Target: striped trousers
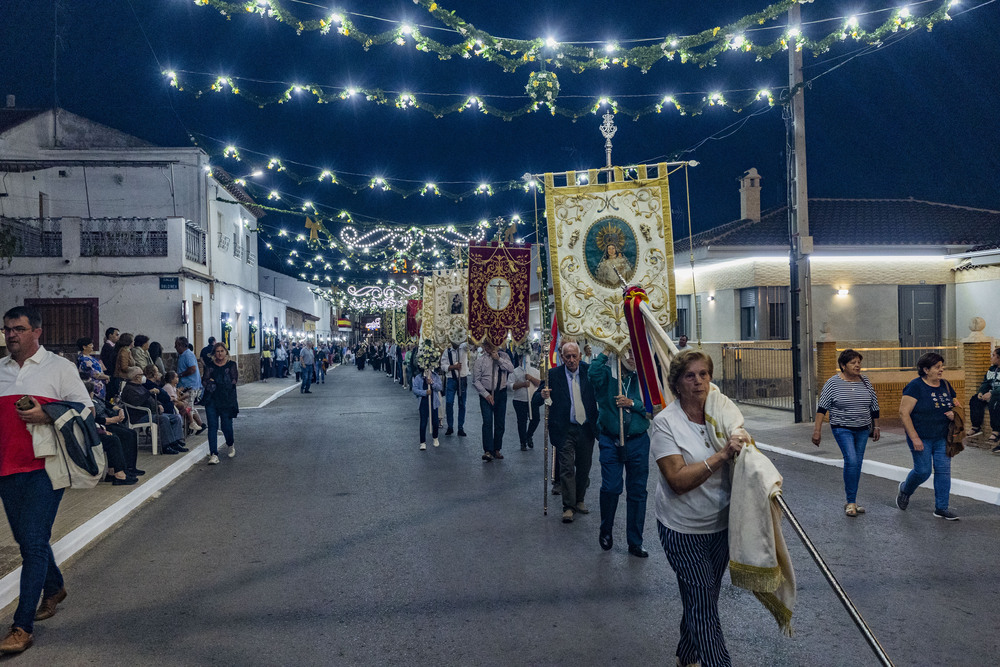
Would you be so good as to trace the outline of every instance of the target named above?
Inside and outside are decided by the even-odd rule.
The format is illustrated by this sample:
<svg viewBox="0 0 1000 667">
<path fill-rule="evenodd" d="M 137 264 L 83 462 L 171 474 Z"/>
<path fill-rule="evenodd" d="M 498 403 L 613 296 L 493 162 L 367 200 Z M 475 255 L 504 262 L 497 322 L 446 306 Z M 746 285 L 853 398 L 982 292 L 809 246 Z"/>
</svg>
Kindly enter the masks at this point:
<svg viewBox="0 0 1000 667">
<path fill-rule="evenodd" d="M 659 537 L 669 563 L 676 575 L 683 606 L 683 613 L 680 625 L 680 639 L 676 652 L 681 665 L 699 664 L 703 667 L 731 667 L 732 663 L 725 644 L 718 612 L 718 601 L 723 577 L 729 562 L 728 530 L 710 534 L 687 534 L 674 531 L 657 522 Z"/>
</svg>

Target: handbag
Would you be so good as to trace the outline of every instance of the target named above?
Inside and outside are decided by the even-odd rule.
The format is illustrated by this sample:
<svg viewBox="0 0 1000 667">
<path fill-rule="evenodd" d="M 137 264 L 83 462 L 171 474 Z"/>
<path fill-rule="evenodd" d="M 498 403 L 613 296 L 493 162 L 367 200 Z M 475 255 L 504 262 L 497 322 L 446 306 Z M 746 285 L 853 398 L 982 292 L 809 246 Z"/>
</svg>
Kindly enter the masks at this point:
<svg viewBox="0 0 1000 667">
<path fill-rule="evenodd" d="M 964 412 L 961 406 L 956 403 L 952 407 L 954 419 L 950 421 L 946 441 L 946 455 L 951 458 L 962 452 L 965 448 L 964 442 L 965 436 Z M 950 384 L 945 381 L 950 391 L 953 392 Z"/>
</svg>

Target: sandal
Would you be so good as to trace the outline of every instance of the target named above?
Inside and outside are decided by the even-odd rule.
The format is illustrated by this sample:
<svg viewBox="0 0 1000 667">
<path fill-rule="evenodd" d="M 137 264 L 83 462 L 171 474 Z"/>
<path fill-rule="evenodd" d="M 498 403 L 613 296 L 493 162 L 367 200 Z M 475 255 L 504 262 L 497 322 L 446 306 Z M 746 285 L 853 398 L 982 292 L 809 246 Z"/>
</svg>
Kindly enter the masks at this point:
<svg viewBox="0 0 1000 667">
<path fill-rule="evenodd" d="M 987 443 L 994 444 L 1000 442 L 1000 433 L 993 431 L 987 439 Z"/>
<path fill-rule="evenodd" d="M 845 514 L 849 517 L 856 517 L 858 514 L 858 509 L 856 503 L 846 503 L 845 506 Z"/>
<path fill-rule="evenodd" d="M 981 434 L 982 432 L 981 428 L 977 427 L 970 427 L 966 432 L 967 437 L 972 437 Z"/>
</svg>

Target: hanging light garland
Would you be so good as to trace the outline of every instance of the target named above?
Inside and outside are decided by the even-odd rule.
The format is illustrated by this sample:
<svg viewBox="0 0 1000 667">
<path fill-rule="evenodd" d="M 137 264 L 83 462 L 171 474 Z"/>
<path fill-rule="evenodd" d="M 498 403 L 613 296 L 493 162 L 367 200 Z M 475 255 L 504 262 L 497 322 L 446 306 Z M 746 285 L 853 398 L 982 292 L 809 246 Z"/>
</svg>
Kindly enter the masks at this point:
<svg viewBox="0 0 1000 667">
<path fill-rule="evenodd" d="M 379 312 L 387 310 L 394 310 L 405 307 L 409 299 L 417 298 L 420 290 L 416 284 L 409 286 L 396 285 L 391 281 L 383 287 L 380 280 L 379 284 L 357 287 L 353 285 L 347 287 L 346 294 L 339 294 L 338 304 L 343 307 L 353 312 Z"/>
<path fill-rule="evenodd" d="M 320 104 L 363 98 L 378 105 L 393 105 L 400 110 L 419 109 L 440 118 L 450 114 L 472 111 L 497 117 L 507 121 L 547 108 L 550 114 L 577 120 L 588 115 L 596 115 L 603 106 L 636 119 L 647 115 L 661 112 L 665 106 L 672 106 L 682 115 L 698 116 L 708 107 L 721 106 L 738 113 L 764 99 L 771 106 L 783 102 L 784 96 L 778 99 L 768 90 L 742 90 L 686 93 L 670 95 L 643 95 L 655 98 L 653 103 L 638 107 L 621 106 L 612 96 L 597 96 L 590 105 L 573 108 L 555 103 L 560 88 L 555 74 L 547 71 L 533 72 L 526 87 L 527 103 L 513 110 L 506 110 L 484 101 L 491 95 L 476 96 L 454 93 L 457 100 L 449 105 L 435 105 L 426 100 L 431 96 L 439 98 L 442 94 L 386 91 L 380 89 L 342 88 L 310 83 L 269 82 L 285 86 L 285 90 L 277 94 L 263 95 L 247 91 L 240 83 L 252 80 L 236 76 L 217 77 L 211 73 L 182 70 L 163 71 L 172 86 L 181 91 L 187 90 L 200 98 L 206 93 L 205 87 L 191 91 L 192 84 L 181 81 L 179 73 L 211 81 L 208 91 L 221 93 L 228 92 L 261 107 L 288 102 L 300 94 L 313 95 Z M 336 176 L 331 172 L 325 172 L 324 177 L 336 184 Z M 427 194 L 424 188 L 414 188 L 408 194 Z M 239 155 L 234 148 L 227 157 Z"/>
<path fill-rule="evenodd" d="M 345 174 L 321 167 L 284 160 L 278 157 L 267 157 L 262 153 L 232 145 L 204 135 L 193 134 L 193 143 L 212 157 L 243 163 L 245 155 L 251 154 L 261 156 L 258 162 L 252 164 L 247 158 L 247 166 L 241 170 L 244 175 L 232 181 L 244 188 L 254 188 L 259 195 L 262 187 L 252 180 L 268 173 L 280 173 L 299 185 L 311 183 L 329 183 L 349 190 L 354 194 L 367 190 L 377 190 L 396 194 L 405 199 L 415 195 L 426 196 L 440 196 L 453 201 L 463 201 L 467 198 L 489 196 L 502 192 L 519 191 L 527 193 L 535 191 L 545 192 L 541 182 L 533 178 L 488 182 L 463 182 L 458 184 L 471 186 L 461 191 L 452 191 L 434 182 L 402 179 L 391 179 L 375 175 Z M 274 189 L 263 193 L 260 199 L 279 201 L 282 194 Z M 290 169 L 288 164 L 294 164 L 314 171 L 312 175 L 302 175 Z M 359 177 L 364 180 L 350 180 L 350 176 Z M 264 206 L 260 206 L 265 210 L 271 210 Z"/>
<path fill-rule="evenodd" d="M 756 43 L 747 36 L 764 24 L 783 16 L 798 0 L 782 0 L 725 26 L 711 28 L 686 36 L 668 35 L 653 45 L 622 47 L 629 40 L 597 46 L 561 43 L 553 38 L 519 39 L 499 37 L 478 29 L 434 0 L 413 0 L 440 22 L 461 36 L 461 41 L 448 45 L 429 38 L 416 26 L 400 22 L 392 29 L 376 34 L 363 32 L 343 12 L 335 12 L 318 19 L 307 20 L 297 17 L 278 0 L 245 0 L 241 2 L 229 2 L 225 0 L 195 0 L 196 4 L 213 7 L 227 17 L 254 13 L 294 27 L 297 33 L 318 31 L 322 34 L 338 34 L 355 40 L 365 48 L 390 44 L 405 46 L 411 43 L 418 50 L 437 54 L 440 59 L 480 57 L 512 72 L 524 65 L 542 60 L 558 68 L 565 68 L 577 73 L 592 69 L 606 69 L 612 66 L 637 67 L 644 73 L 662 59 L 698 64 L 702 67 L 715 65 L 717 56 L 728 51 L 739 51 L 752 54 L 760 61 L 792 47 L 819 55 L 849 37 L 860 43 L 876 44 L 893 32 L 918 28 L 931 29 L 938 22 L 951 19 L 947 11 L 957 0 L 946 0 L 930 14 L 917 18 L 907 6 L 892 10 L 889 18 L 873 30 L 864 30 L 856 17 L 841 17 L 842 25 L 821 38 L 812 39 L 797 32 L 785 32 L 770 42 Z"/>
</svg>

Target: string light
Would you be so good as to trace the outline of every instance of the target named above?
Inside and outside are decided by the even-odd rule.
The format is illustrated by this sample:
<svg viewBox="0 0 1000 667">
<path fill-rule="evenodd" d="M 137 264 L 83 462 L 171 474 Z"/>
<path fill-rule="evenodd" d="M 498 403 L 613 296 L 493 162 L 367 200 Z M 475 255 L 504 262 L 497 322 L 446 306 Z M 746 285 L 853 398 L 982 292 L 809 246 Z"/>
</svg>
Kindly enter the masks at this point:
<svg viewBox="0 0 1000 667">
<path fill-rule="evenodd" d="M 424 35 L 420 29 L 407 23 L 382 19 L 396 24 L 393 28 L 378 34 L 364 32 L 342 14 L 333 14 L 327 19 L 304 20 L 294 15 L 281 0 L 267 0 L 265 4 L 252 4 L 220 0 L 195 0 L 196 4 L 213 7 L 228 17 L 254 13 L 293 26 L 297 33 L 316 31 L 328 35 L 335 24 L 337 34 L 356 40 L 366 49 L 390 43 L 404 45 L 411 37 L 416 50 L 437 54 L 440 59 L 482 57 L 510 72 L 543 58 L 555 67 L 578 73 L 591 69 L 605 69 L 612 65 L 639 67 L 644 73 L 663 58 L 706 66 L 714 65 L 719 54 L 732 49 L 734 35 L 744 35 L 738 49 L 762 60 L 787 49 L 789 45 L 788 33 L 770 42 L 757 43 L 746 37 L 747 32 L 762 30 L 765 23 L 782 18 L 798 0 L 780 0 L 758 12 L 746 16 L 728 25 L 705 29 L 687 36 L 667 35 L 651 48 L 645 40 L 630 40 L 640 45 L 612 50 L 592 47 L 598 40 L 577 43 L 559 43 L 554 37 L 523 39 L 495 36 L 479 29 L 456 13 L 443 7 L 435 0 L 413 0 L 460 38 L 455 44 L 445 44 Z M 926 16 L 901 22 L 898 11 L 894 11 L 889 19 L 872 31 L 852 30 L 849 34 L 859 41 L 873 45 L 901 27 L 908 29 L 919 27 L 931 29 L 935 23 L 950 19 L 947 13 L 956 0 L 945 0 L 938 8 Z M 796 47 L 817 54 L 824 53 L 845 36 L 840 29 L 819 39 L 793 35 Z M 219 77 L 220 85 L 231 84 L 225 77 Z"/>
</svg>

